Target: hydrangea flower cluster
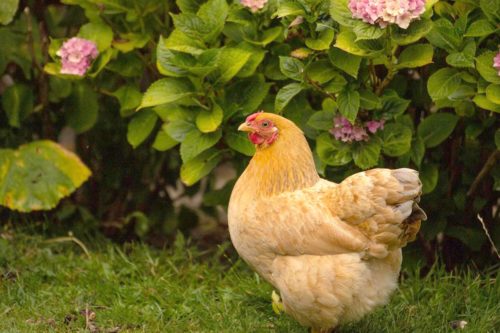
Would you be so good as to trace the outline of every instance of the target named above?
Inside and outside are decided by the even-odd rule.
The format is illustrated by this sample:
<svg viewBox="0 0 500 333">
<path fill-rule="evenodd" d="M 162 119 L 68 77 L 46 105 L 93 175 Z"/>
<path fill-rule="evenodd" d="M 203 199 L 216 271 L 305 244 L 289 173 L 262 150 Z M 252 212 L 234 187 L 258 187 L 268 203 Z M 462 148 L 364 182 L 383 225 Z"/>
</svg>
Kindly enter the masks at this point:
<svg viewBox="0 0 500 333">
<path fill-rule="evenodd" d="M 256 12 L 264 7 L 268 1 L 269 0 L 240 0 L 241 4 L 245 7 L 248 7 L 252 12 Z"/>
<path fill-rule="evenodd" d="M 96 59 L 99 53 L 96 44 L 93 42 L 82 38 L 74 37 L 65 42 L 56 54 L 61 57 L 62 67 L 60 72 L 63 74 L 68 74 L 82 76 L 85 74 L 94 59 Z"/>
<path fill-rule="evenodd" d="M 349 6 L 354 18 L 362 19 L 364 21 L 371 24 L 375 24 L 377 23 L 383 28 L 390 24 L 395 24 L 404 29 L 408 28 L 411 21 L 420 17 L 420 16 L 425 10 L 425 0 L 349 0 Z"/>
<path fill-rule="evenodd" d="M 336 116 L 334 119 L 334 127 L 329 131 L 336 139 L 344 142 L 363 141 L 367 141 L 369 136 L 368 132 L 374 134 L 379 130 L 383 129 L 385 121 L 383 120 L 378 121 L 372 120 L 365 123 L 364 126 L 359 126 L 351 124 L 347 118 L 340 116 Z"/>
<path fill-rule="evenodd" d="M 494 57 L 493 61 L 494 60 L 493 66 L 498 72 L 499 77 L 500 75 L 500 52 Z"/>
</svg>

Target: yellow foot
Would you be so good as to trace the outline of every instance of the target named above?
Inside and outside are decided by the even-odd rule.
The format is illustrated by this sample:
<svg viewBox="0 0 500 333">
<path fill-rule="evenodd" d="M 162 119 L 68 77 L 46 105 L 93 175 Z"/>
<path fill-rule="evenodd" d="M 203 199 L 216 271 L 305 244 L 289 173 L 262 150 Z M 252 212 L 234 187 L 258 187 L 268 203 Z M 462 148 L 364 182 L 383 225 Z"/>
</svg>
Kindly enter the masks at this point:
<svg viewBox="0 0 500 333">
<path fill-rule="evenodd" d="M 273 289 L 272 293 L 271 298 L 272 296 L 272 307 L 274 312 L 279 315 L 284 311 L 284 307 L 280 297 Z"/>
</svg>

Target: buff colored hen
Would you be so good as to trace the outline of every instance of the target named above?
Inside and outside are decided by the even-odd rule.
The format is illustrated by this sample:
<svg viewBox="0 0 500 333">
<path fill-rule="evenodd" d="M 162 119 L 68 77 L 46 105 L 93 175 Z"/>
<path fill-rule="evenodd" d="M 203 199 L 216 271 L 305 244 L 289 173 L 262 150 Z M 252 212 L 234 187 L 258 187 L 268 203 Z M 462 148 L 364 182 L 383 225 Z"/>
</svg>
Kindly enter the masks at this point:
<svg viewBox="0 0 500 333">
<path fill-rule="evenodd" d="M 249 132 L 248 137 L 256 146 L 256 153 L 234 187 L 229 204 L 229 229 L 232 241 L 240 256 L 255 270 L 279 291 L 285 311 L 303 325 L 311 327 L 313 332 L 329 332 L 339 325 L 359 319 L 377 306 L 386 304 L 390 295 L 396 288 L 402 259 L 401 248 L 414 239 L 425 214 L 417 204 L 422 188 L 417 172 L 410 169 L 375 169 L 358 173 L 337 184 L 320 178 L 317 173 L 310 148 L 301 130 L 292 122 L 278 115 L 263 112 L 251 115 L 238 129 Z"/>
</svg>

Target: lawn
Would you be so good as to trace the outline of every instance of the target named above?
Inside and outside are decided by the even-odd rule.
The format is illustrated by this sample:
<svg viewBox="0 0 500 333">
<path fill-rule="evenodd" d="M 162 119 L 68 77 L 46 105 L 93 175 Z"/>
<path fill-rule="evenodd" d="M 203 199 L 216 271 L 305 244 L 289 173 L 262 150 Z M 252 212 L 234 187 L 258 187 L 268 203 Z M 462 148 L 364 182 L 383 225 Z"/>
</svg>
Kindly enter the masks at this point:
<svg viewBox="0 0 500 333">
<path fill-rule="evenodd" d="M 105 240 L 86 242 L 89 252 L 88 256 L 75 242 L 51 242 L 38 236 L 31 236 L 24 233 L 3 233 L 0 242 L 0 332 L 256 332 L 308 332 L 285 315 L 274 314 L 271 305 L 271 287 L 256 275 L 242 262 L 224 255 L 227 244 L 211 252 L 200 252 L 180 239 L 172 249 L 154 249 L 142 244 L 117 245 Z M 357 323 L 342 328 L 339 332 L 454 332 L 449 323 L 462 320 L 467 322 L 464 332 L 493 332 L 500 327 L 500 284 L 494 271 L 480 274 L 469 271 L 451 274 L 435 267 L 426 278 L 420 280 L 415 273 L 405 272 L 400 289 L 392 298 L 390 304 Z"/>
</svg>

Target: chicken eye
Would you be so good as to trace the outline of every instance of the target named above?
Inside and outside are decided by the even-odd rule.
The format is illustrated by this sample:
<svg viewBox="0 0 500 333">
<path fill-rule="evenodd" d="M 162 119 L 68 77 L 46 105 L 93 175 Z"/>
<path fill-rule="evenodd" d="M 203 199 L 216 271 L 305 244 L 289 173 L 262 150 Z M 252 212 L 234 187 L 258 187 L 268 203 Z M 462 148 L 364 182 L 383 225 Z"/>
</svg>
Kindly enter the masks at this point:
<svg viewBox="0 0 500 333">
<path fill-rule="evenodd" d="M 267 127 L 271 124 L 267 121 L 263 121 L 265 122 L 262 122 L 261 126 L 266 128 Z"/>
</svg>

